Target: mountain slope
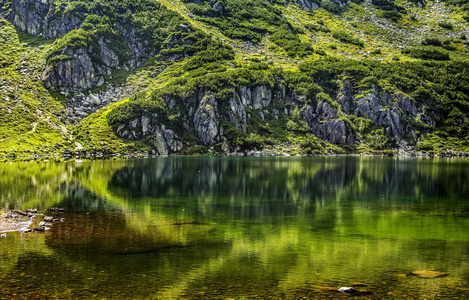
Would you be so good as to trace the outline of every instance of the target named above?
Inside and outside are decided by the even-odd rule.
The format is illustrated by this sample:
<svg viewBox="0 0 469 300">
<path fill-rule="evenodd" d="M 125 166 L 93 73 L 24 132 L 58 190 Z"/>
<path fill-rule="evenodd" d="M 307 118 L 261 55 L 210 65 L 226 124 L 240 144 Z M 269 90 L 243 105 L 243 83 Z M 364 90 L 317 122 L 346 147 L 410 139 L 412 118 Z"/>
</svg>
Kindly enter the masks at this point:
<svg viewBox="0 0 469 300">
<path fill-rule="evenodd" d="M 132 2 L 111 0 L 99 1 L 14 0 L 0 3 L 3 18 L 1 28 L 4 50 L 1 55 L 3 85 L 0 146 L 4 155 L 11 153 L 21 155 L 35 149 L 40 153 L 56 153 L 65 149 L 87 152 L 122 153 L 138 150 L 160 154 L 212 152 L 247 152 L 258 149 L 268 153 L 329 153 L 413 151 L 433 152 L 469 151 L 468 51 L 468 19 L 466 3 L 430 1 L 375 0 L 360 2 L 320 1 L 267 2 L 262 0 L 172 1 L 141 0 Z M 51 134 L 46 143 L 34 143 L 45 133 Z"/>
</svg>

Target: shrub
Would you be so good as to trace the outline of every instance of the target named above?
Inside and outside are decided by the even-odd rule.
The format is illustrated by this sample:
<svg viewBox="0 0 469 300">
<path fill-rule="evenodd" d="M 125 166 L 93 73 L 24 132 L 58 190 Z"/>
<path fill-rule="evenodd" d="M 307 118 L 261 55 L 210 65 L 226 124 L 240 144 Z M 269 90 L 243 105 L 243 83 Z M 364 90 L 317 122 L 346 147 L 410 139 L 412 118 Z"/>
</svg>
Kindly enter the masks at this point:
<svg viewBox="0 0 469 300">
<path fill-rule="evenodd" d="M 307 152 L 311 153 L 312 151 L 317 150 L 321 151 L 324 149 L 321 144 L 319 140 L 315 135 L 309 133 L 305 135 L 303 140 L 300 144 L 301 148 L 302 148 Z"/>
<path fill-rule="evenodd" d="M 314 52 L 319 55 L 324 56 L 326 56 L 327 55 L 325 51 L 321 49 L 315 49 L 315 50 Z"/>
<path fill-rule="evenodd" d="M 332 36 L 336 39 L 340 40 L 340 41 L 362 47 L 364 46 L 364 43 L 357 38 L 355 38 L 350 35 L 347 32 L 343 31 L 335 31 L 337 32 L 333 32 Z"/>
<path fill-rule="evenodd" d="M 309 44 L 300 42 L 299 37 L 292 32 L 289 32 L 286 27 L 282 27 L 282 28 L 276 31 L 270 38 L 271 41 L 284 49 L 288 56 L 293 57 L 303 57 L 314 53 L 313 47 Z"/>
<path fill-rule="evenodd" d="M 406 49 L 402 50 L 403 55 L 404 54 L 408 54 L 412 57 L 417 58 L 428 60 L 449 60 L 450 58 L 449 54 L 446 52 L 441 51 L 437 49 L 425 48 L 415 48 L 413 49 Z"/>
<path fill-rule="evenodd" d="M 401 18 L 401 14 L 395 11 L 385 11 L 382 13 L 382 17 L 389 20 L 396 22 Z"/>
<path fill-rule="evenodd" d="M 445 29 L 449 30 L 453 30 L 453 25 L 451 23 L 447 22 L 441 22 L 437 24 L 439 25 L 439 26 Z"/>
<path fill-rule="evenodd" d="M 394 144 L 394 139 L 390 137 L 385 133 L 384 129 L 378 129 L 373 131 L 369 134 L 365 136 L 365 140 L 368 146 L 369 147 L 374 150 L 383 150 L 391 148 Z"/>
<path fill-rule="evenodd" d="M 439 39 L 435 38 L 428 38 L 424 39 L 421 43 L 422 45 L 426 45 L 441 46 L 442 44 L 442 43 Z"/>
</svg>

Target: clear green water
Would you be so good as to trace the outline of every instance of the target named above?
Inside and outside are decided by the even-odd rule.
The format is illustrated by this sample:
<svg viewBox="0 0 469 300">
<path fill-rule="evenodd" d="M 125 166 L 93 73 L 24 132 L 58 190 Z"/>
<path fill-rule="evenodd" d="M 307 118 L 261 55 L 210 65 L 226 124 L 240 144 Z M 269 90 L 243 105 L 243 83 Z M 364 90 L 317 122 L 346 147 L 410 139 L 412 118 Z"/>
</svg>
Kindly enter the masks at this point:
<svg viewBox="0 0 469 300">
<path fill-rule="evenodd" d="M 10 233 L 8 238 L 0 239 L 0 299 L 86 299 L 90 298 L 129 299 L 300 299 L 343 299 L 349 296 L 330 291 L 331 287 L 352 286 L 369 291 L 357 297 L 365 299 L 469 299 L 469 159 L 453 159 L 309 157 L 305 158 L 239 158 L 175 157 L 140 160 L 50 163 L 22 163 L 0 164 L 0 207 L 15 209 L 64 207 L 68 212 L 56 215 L 65 218 L 65 223 L 55 223 L 47 233 Z M 428 279 L 409 275 L 413 270 L 434 270 L 447 272 L 450 276 Z"/>
</svg>

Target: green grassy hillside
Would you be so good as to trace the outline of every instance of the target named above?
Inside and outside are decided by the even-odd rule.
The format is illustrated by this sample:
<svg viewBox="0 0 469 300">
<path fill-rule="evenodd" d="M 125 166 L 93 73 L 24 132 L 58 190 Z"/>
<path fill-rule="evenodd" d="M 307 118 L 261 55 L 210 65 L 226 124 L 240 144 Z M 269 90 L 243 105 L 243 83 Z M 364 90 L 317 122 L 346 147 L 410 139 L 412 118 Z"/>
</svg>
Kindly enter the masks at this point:
<svg viewBox="0 0 469 300">
<path fill-rule="evenodd" d="M 74 143 L 63 120 L 64 110 L 60 95 L 54 94 L 44 88 L 41 81 L 41 69 L 45 66 L 44 54 L 52 42 L 29 36 L 16 30 L 13 26 L 4 20 L 0 20 L 0 144 L 0 156 L 25 156 L 39 154 L 59 154 L 65 148 L 75 147 Z"/>
</svg>

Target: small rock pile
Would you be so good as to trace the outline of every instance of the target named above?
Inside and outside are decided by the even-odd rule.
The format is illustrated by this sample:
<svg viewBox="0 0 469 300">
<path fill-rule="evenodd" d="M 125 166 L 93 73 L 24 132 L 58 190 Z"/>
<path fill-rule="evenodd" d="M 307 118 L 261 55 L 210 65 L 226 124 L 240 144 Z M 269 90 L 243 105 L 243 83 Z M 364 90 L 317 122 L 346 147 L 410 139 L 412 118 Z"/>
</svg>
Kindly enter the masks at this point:
<svg viewBox="0 0 469 300">
<path fill-rule="evenodd" d="M 60 218 L 60 219 L 49 216 L 45 216 L 42 214 L 38 213 L 37 209 L 29 209 L 25 212 L 18 210 L 4 210 L 0 215 L 0 233 L 2 233 L 0 237 L 5 238 L 9 236 L 3 233 L 7 232 L 17 231 L 27 233 L 32 231 L 37 232 L 43 232 L 49 229 L 48 223 L 57 222 L 63 222 L 66 220 L 64 218 Z M 29 229 L 33 223 L 33 221 L 38 215 L 43 217 L 43 221 L 39 223 L 39 226 L 32 229 Z M 62 213 L 66 210 L 62 208 L 54 208 L 46 209 L 46 211 L 56 213 Z"/>
<path fill-rule="evenodd" d="M 27 212 L 23 212 L 18 210 L 4 210 L 0 217 L 0 233 L 14 231 L 26 231 L 31 224 L 33 219 L 37 213 L 37 210 L 28 210 Z"/>
</svg>

